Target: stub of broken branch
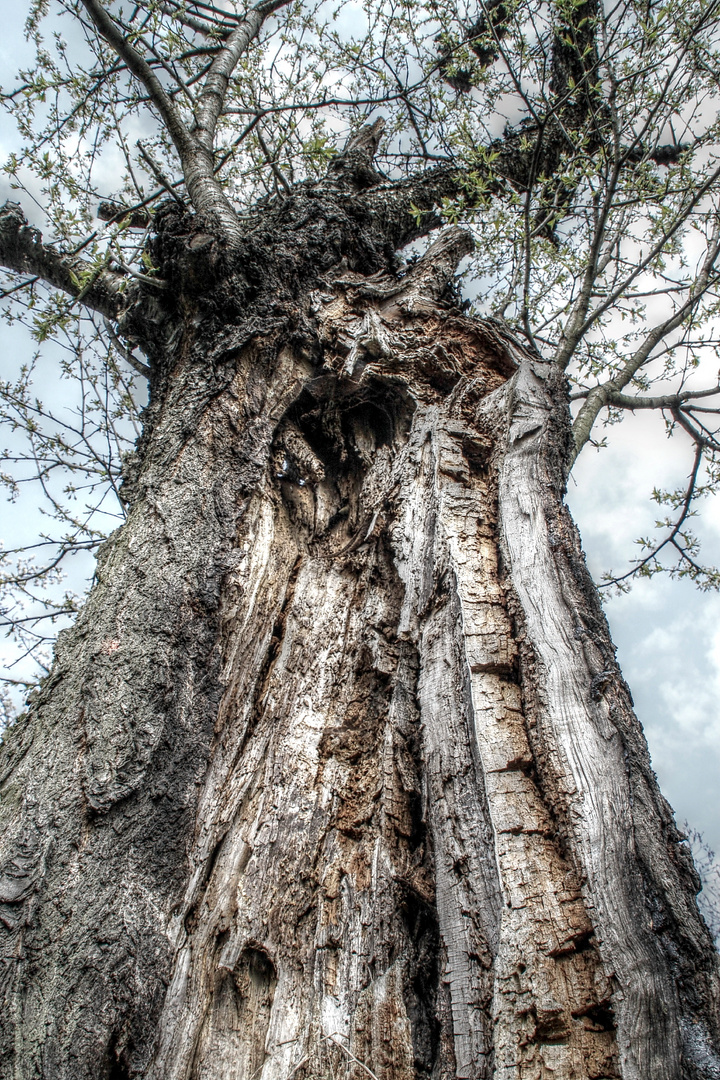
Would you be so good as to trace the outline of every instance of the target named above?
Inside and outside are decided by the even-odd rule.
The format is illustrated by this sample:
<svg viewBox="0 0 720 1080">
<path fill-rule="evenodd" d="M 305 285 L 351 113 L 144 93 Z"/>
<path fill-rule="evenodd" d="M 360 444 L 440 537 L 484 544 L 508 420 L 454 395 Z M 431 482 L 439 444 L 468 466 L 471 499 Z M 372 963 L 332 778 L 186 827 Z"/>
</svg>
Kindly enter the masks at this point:
<svg viewBox="0 0 720 1080">
<path fill-rule="evenodd" d="M 385 118 L 378 118 L 374 123 L 363 126 L 357 133 L 350 137 L 343 151 L 330 162 L 327 173 L 333 180 L 348 184 L 360 189 L 369 187 L 381 181 L 382 177 L 375 169 L 372 164 L 385 128 Z"/>
<path fill-rule="evenodd" d="M 471 234 L 466 230 L 456 226 L 451 226 L 443 231 L 409 272 L 404 280 L 409 286 L 412 292 L 435 300 L 439 299 L 456 272 L 459 264 L 464 257 L 472 253 L 476 244 Z"/>
<path fill-rule="evenodd" d="M 110 223 L 118 223 L 134 229 L 146 229 L 151 221 L 151 215 L 145 208 L 128 207 L 120 203 L 112 201 L 103 201 L 98 205 L 97 216 L 100 220 Z"/>
<path fill-rule="evenodd" d="M 422 257 L 399 279 L 382 273 L 368 278 L 344 277 L 338 279 L 336 283 L 352 289 L 357 296 L 369 299 L 386 300 L 396 298 L 412 310 L 421 302 L 437 302 L 454 276 L 460 261 L 473 251 L 475 245 L 472 235 L 466 230 L 456 226 L 452 226 L 445 229 L 430 246 Z"/>
<path fill-rule="evenodd" d="M 377 152 L 381 137 L 385 130 L 386 122 L 384 118 L 380 117 L 371 124 L 364 125 L 361 129 L 349 138 L 341 156 L 353 153 L 361 154 L 371 161 Z"/>
</svg>

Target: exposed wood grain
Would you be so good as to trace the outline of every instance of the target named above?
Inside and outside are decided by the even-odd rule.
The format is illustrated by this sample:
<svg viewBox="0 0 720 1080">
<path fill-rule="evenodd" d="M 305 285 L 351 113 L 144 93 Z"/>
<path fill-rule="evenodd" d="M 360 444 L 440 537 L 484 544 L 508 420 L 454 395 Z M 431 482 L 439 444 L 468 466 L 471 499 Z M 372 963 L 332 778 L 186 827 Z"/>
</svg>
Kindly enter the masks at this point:
<svg viewBox="0 0 720 1080">
<path fill-rule="evenodd" d="M 96 586 L 76 626 L 61 637 L 54 673 L 3 746 L 0 929 L 3 945 L 0 1077 L 16 1080 L 273 1080 L 374 1077 L 378 1080 L 703 1080 L 718 1076 L 717 959 L 694 903 L 695 878 L 654 778 L 562 495 L 567 438 L 565 399 L 541 366 L 494 324 L 470 320 L 437 299 L 449 270 L 439 263 L 406 276 L 337 268 L 316 281 L 297 320 L 313 328 L 313 350 L 278 330 L 208 343 L 179 335 L 157 380 L 128 520 L 101 557 Z M 456 236 L 438 250 L 462 255 L 466 243 Z"/>
</svg>

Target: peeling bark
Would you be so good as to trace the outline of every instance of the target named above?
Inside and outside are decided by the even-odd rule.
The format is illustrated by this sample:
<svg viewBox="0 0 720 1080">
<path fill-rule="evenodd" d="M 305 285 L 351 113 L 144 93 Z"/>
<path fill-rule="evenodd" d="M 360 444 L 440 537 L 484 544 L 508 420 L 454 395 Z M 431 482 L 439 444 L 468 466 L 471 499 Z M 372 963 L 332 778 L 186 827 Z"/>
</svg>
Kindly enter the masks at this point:
<svg viewBox="0 0 720 1080">
<path fill-rule="evenodd" d="M 452 229 L 405 279 L 366 260 L 322 268 L 273 321 L 261 295 L 230 331 L 211 310 L 203 322 L 190 307 L 199 264 L 186 263 L 178 287 L 189 309 L 181 334 L 167 336 L 154 359 L 154 396 L 129 493 L 130 517 L 102 554 L 95 587 L 75 627 L 61 635 L 54 672 L 3 744 L 0 927 L 3 943 L 1 1077 L 88 1080 L 280 1080 L 372 1075 L 379 1080 L 579 1080 L 719 1077 L 717 956 L 695 906 L 696 876 L 655 779 L 572 523 L 562 503 L 569 440 L 565 387 L 494 324 L 465 318 L 442 295 L 464 242 Z"/>
</svg>

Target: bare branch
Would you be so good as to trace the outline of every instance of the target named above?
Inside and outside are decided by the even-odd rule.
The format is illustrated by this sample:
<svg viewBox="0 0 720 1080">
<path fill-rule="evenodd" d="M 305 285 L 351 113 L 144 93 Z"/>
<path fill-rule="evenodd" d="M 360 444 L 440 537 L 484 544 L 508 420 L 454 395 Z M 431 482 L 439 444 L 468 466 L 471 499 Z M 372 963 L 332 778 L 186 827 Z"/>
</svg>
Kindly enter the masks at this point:
<svg viewBox="0 0 720 1080">
<path fill-rule="evenodd" d="M 650 359 L 656 346 L 688 318 L 706 291 L 720 251 L 720 226 L 717 226 L 699 274 L 693 283 L 683 304 L 667 319 L 653 328 L 646 336 L 642 344 L 626 362 L 620 372 L 605 383 L 592 389 L 589 393 L 573 425 L 574 450 L 571 465 L 588 440 L 594 423 L 601 410 L 608 404 L 611 396 L 617 394 L 630 383 L 637 373 Z M 678 222 L 671 231 L 680 226 Z"/>
<path fill-rule="evenodd" d="M 687 391 L 673 395 L 649 396 L 630 396 L 619 393 L 612 393 L 608 396 L 607 404 L 615 407 L 627 409 L 633 411 L 637 409 L 672 410 L 678 409 L 687 402 L 694 399 L 701 399 L 720 394 L 720 385 L 708 390 L 694 391 Z"/>
<path fill-rule="evenodd" d="M 695 453 L 693 465 L 679 514 L 668 536 L 654 547 L 647 555 L 637 561 L 633 567 L 623 575 L 609 577 L 598 587 L 605 588 L 618 585 L 634 576 L 641 574 L 652 564 L 657 562 L 658 556 L 668 546 L 674 547 L 680 558 L 681 563 L 685 563 L 696 577 L 709 572 L 696 563 L 682 541 L 681 530 L 690 513 L 691 505 L 696 491 L 698 475 L 705 447 L 703 441 L 696 441 Z"/>
<path fill-rule="evenodd" d="M 256 134 L 260 147 L 274 175 L 284 190 L 289 194 L 291 190 L 291 186 L 279 166 L 275 158 L 271 153 L 258 126 Z"/>
<path fill-rule="evenodd" d="M 144 146 L 141 140 L 137 140 L 137 145 L 141 156 L 158 182 L 183 210 L 187 209 L 185 203 Z"/>
<path fill-rule="evenodd" d="M 104 326 L 115 348 L 124 358 L 127 362 L 136 372 L 144 377 L 148 378 L 151 373 L 150 367 L 135 357 L 131 351 L 124 346 L 108 319 L 104 319 Z"/>
<path fill-rule="evenodd" d="M 214 32 L 224 36 L 232 32 L 233 26 L 217 22 L 214 16 L 203 16 L 199 18 L 189 14 L 179 5 L 162 1 L 158 6 L 165 14 L 191 29 L 205 36 L 209 36 Z M 203 22 L 202 18 L 208 21 Z"/>
<path fill-rule="evenodd" d="M 287 4 L 290 0 L 262 0 L 252 8 L 243 21 L 228 37 L 221 52 L 214 58 L 207 75 L 199 99 L 195 115 L 196 125 L 196 134 L 198 141 L 208 152 L 212 153 L 217 122 L 223 107 L 230 78 L 238 62 L 260 30 L 267 17 Z"/>
</svg>

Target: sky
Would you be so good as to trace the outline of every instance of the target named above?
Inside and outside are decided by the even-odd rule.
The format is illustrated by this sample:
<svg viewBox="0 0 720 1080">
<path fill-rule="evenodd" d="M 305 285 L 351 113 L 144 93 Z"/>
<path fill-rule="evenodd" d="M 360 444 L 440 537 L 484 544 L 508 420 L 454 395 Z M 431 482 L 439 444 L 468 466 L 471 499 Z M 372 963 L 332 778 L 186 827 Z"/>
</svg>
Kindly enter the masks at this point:
<svg viewBox="0 0 720 1080">
<path fill-rule="evenodd" d="M 628 595 L 607 597 L 605 605 L 622 670 L 632 690 L 638 716 L 646 731 L 655 771 L 680 823 L 685 821 L 702 833 L 711 847 L 720 852 L 720 599 L 717 593 L 699 593 L 690 582 L 657 578 L 636 582 Z M 588 446 L 575 466 L 567 498 L 580 530 L 591 570 L 598 580 L 606 569 L 623 572 L 636 551 L 635 538 L 651 530 L 657 509 L 649 497 L 654 485 L 672 487 L 682 484 L 691 467 L 691 453 L 681 437 L 668 441 L 661 418 L 641 413 L 609 430 L 609 447 L 599 452 Z M 0 44 L 0 83 L 8 86 L 22 56 L 23 5 L 5 9 Z M 30 535 L 42 526 L 41 521 L 26 500 L 19 508 L 0 502 L 0 536 L 9 547 L 15 534 Z M 701 530 L 705 562 L 720 563 L 720 501 L 716 498 L 705 505 Z M 32 344 L 19 332 L 0 327 L 0 373 L 5 377 Z M 0 120 L 0 159 L 16 146 L 14 135 L 3 116 Z M 53 383 L 52 366 L 47 365 L 47 395 L 62 392 Z M 0 201 L 18 197 L 0 182 Z M 8 444 L 3 433 L 0 445 Z"/>
<path fill-rule="evenodd" d="M 699 592 L 690 581 L 657 577 L 636 581 L 628 595 L 605 597 L 605 608 L 623 674 L 631 688 L 638 717 L 644 727 L 661 788 L 675 810 L 677 819 L 700 831 L 714 850 L 720 852 L 720 594 Z M 658 507 L 649 499 L 653 486 L 681 484 L 693 465 L 689 446 L 666 437 L 661 417 L 640 412 L 611 431 L 607 449 L 597 451 L 587 446 L 576 464 L 569 482 L 568 503 L 579 528 L 591 571 L 598 581 L 605 571 L 623 572 L 636 552 L 636 538 L 651 531 Z M 720 563 L 720 500 L 716 495 L 703 506 L 703 521 L 692 525 L 702 535 L 705 560 Z"/>
</svg>

